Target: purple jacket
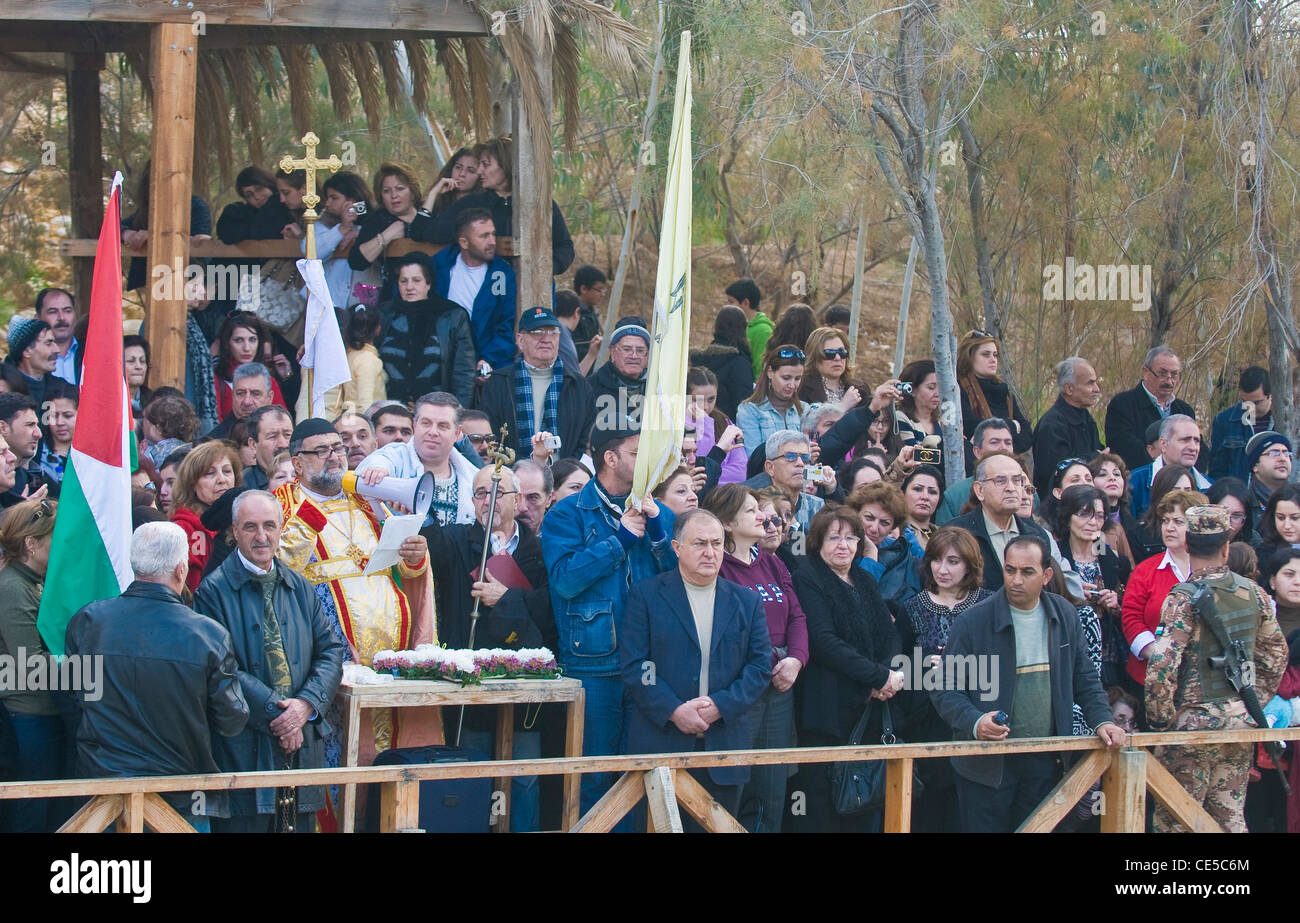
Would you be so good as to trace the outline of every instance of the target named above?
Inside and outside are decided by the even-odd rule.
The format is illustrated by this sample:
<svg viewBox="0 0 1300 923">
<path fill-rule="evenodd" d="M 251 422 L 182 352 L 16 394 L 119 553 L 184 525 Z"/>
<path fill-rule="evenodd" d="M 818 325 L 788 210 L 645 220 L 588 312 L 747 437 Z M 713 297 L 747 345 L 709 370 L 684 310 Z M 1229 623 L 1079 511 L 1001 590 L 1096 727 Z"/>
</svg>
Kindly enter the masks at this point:
<svg viewBox="0 0 1300 923">
<path fill-rule="evenodd" d="M 735 446 L 726 456 L 722 465 L 722 470 L 717 484 L 742 483 L 747 479 L 747 467 L 748 457 L 744 446 Z M 702 459 L 716 444 L 716 434 L 714 430 L 714 421 L 710 416 L 695 420 L 697 443 L 696 456 Z"/>
<path fill-rule="evenodd" d="M 795 593 L 792 578 L 785 564 L 771 552 L 761 551 L 753 563 L 746 564 L 731 553 L 724 554 L 719 574 L 722 578 L 757 592 L 762 599 L 771 643 L 774 649 L 772 663 L 773 667 L 780 659 L 774 650 L 783 647 L 805 667 L 809 662 L 809 640 L 805 616 Z"/>
</svg>

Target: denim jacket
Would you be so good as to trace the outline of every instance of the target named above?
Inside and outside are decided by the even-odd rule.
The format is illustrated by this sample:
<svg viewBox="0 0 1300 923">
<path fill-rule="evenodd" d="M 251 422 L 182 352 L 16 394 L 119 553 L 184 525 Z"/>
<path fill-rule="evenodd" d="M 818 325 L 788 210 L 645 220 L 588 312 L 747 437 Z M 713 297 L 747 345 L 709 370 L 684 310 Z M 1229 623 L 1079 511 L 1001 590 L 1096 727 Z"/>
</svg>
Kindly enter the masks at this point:
<svg viewBox="0 0 1300 923">
<path fill-rule="evenodd" d="M 663 528 L 662 537 L 653 543 L 648 536 L 637 541 L 627 552 L 617 536 L 620 523 L 603 504 L 593 479 L 578 495 L 565 498 L 547 513 L 541 536 L 543 554 L 549 574 L 549 586 L 559 639 L 557 659 L 567 676 L 615 676 L 619 674 L 618 634 L 629 586 L 675 567 L 677 562 L 669 541 L 673 527 L 673 513 L 660 504 L 658 519 Z"/>
</svg>

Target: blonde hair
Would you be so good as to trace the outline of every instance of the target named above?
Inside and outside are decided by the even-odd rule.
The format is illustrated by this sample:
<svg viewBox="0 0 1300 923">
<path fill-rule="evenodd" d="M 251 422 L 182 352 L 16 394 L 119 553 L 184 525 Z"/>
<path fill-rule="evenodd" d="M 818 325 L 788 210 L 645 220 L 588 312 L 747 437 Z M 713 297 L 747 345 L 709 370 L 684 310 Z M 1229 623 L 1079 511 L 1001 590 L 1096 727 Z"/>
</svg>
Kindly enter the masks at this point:
<svg viewBox="0 0 1300 923">
<path fill-rule="evenodd" d="M 838 340 L 844 344 L 844 349 L 848 348 L 847 337 L 839 329 L 829 326 L 823 326 L 815 329 L 808 337 L 804 351 L 806 355 L 805 368 L 805 376 L 817 372 L 817 362 L 826 361 L 822 353 L 826 344 L 832 340 Z M 854 372 L 846 357 L 845 370 L 840 381 L 846 385 L 854 377 Z"/>
<path fill-rule="evenodd" d="M 20 561 L 25 554 L 27 539 L 41 540 L 53 532 L 58 501 L 48 499 L 23 501 L 9 508 L 0 519 L 0 549 L 8 561 Z"/>
</svg>

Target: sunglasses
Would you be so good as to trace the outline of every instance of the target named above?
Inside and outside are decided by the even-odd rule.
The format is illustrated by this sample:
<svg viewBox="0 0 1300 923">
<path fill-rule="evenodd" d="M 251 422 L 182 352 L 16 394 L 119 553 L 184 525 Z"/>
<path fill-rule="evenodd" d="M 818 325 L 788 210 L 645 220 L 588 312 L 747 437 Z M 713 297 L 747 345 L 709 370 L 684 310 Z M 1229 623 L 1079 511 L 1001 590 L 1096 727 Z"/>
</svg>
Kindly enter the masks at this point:
<svg viewBox="0 0 1300 923">
<path fill-rule="evenodd" d="M 782 528 L 784 521 L 778 516 L 770 516 L 761 520 L 761 523 L 765 530 L 769 529 L 778 530 Z"/>
<path fill-rule="evenodd" d="M 808 453 L 801 453 L 790 451 L 777 456 L 788 462 L 794 462 L 798 461 L 805 465 L 811 464 L 811 455 Z"/>
<path fill-rule="evenodd" d="M 806 354 L 801 350 L 794 347 L 780 347 L 774 354 L 774 358 L 787 359 L 794 359 L 801 362 L 806 361 Z"/>
<path fill-rule="evenodd" d="M 44 499 L 39 502 L 39 506 L 33 511 L 33 515 L 29 521 L 29 525 L 34 524 L 44 517 L 54 515 L 54 508 L 50 500 Z"/>
<path fill-rule="evenodd" d="M 834 349 L 823 349 L 823 357 L 828 360 L 838 358 L 848 358 L 848 350 L 843 348 L 838 348 Z"/>
</svg>

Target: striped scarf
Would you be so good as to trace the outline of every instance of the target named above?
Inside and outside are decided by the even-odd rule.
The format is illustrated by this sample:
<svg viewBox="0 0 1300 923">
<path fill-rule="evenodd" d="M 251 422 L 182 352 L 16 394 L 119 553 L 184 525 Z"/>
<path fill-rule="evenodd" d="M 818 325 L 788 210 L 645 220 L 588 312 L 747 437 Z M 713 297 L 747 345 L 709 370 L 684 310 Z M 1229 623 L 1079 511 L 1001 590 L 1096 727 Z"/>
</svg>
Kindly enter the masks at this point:
<svg viewBox="0 0 1300 923">
<path fill-rule="evenodd" d="M 193 393 L 185 395 L 194 405 L 200 423 L 199 432 L 205 433 L 219 424 L 214 382 L 215 361 L 201 327 L 191 313 L 187 313 L 186 342 L 187 384 L 192 382 Z"/>
<path fill-rule="evenodd" d="M 515 390 L 516 427 L 517 443 L 521 455 L 531 454 L 531 442 L 533 434 L 533 397 L 532 379 L 521 357 L 517 362 Z M 556 434 L 558 426 L 558 402 L 563 380 L 563 363 L 558 357 L 552 367 L 552 381 L 545 397 L 542 431 Z"/>
</svg>

